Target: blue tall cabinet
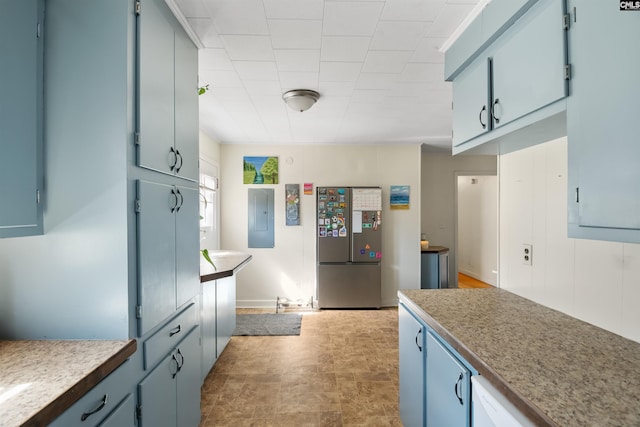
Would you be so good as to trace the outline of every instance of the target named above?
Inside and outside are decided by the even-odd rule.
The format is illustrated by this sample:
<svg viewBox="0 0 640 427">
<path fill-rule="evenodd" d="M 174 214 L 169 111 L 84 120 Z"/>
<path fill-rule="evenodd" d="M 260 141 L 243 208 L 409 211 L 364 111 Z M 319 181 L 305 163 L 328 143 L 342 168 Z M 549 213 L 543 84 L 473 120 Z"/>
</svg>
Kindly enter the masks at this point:
<svg viewBox="0 0 640 427">
<path fill-rule="evenodd" d="M 163 0 L 111 0 L 107 1 L 47 0 L 44 23 L 44 96 L 47 188 L 44 235 L 30 241 L 28 253 L 22 241 L 0 244 L 0 252 L 6 249 L 15 253 L 15 268 L 27 260 L 46 269 L 47 277 L 43 280 L 23 266 L 22 282 L 33 283 L 30 294 L 21 295 L 18 283 L 13 288 L 14 299 L 28 298 L 36 308 L 42 303 L 46 310 L 34 310 L 22 319 L 3 319 L 3 325 L 20 324 L 11 330 L 14 338 L 138 339 L 138 350 L 129 361 L 129 372 L 118 382 L 128 395 L 117 410 L 129 412 L 117 418 L 129 425 L 164 427 L 196 427 L 200 420 L 200 387 L 202 382 L 199 267 L 197 50 Z M 87 424 L 73 416 L 73 406 L 59 421 L 67 427 Z"/>
<path fill-rule="evenodd" d="M 2 153 L 3 165 L 0 169 L 0 238 L 43 234 L 43 217 L 42 212 L 44 203 L 43 178 L 43 44 L 44 0 L 3 1 L 0 12 L 0 56 L 2 60 L 0 86 L 0 145 Z"/>
</svg>

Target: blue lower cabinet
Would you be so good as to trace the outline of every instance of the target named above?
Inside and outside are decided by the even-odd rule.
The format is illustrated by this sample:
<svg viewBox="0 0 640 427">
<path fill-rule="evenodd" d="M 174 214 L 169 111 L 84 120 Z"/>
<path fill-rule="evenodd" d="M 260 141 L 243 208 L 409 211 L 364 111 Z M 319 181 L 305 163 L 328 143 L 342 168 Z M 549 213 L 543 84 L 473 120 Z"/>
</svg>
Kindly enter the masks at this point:
<svg viewBox="0 0 640 427">
<path fill-rule="evenodd" d="M 426 349 L 427 353 L 426 366 L 426 398 L 427 402 L 426 411 L 426 425 L 431 426 L 448 426 L 452 427 L 459 426 L 470 426 L 471 372 L 429 331 L 426 338 Z"/>
<path fill-rule="evenodd" d="M 201 353 L 200 344 L 200 327 L 195 327 L 190 332 L 139 384 L 138 388 L 139 398 L 138 414 L 140 427 L 198 427 L 200 420 Z"/>
<path fill-rule="evenodd" d="M 426 327 L 419 321 L 400 303 L 398 308 L 399 324 L 399 406 L 401 419 L 405 427 L 415 427 L 424 425 L 425 411 L 425 339 Z"/>
</svg>

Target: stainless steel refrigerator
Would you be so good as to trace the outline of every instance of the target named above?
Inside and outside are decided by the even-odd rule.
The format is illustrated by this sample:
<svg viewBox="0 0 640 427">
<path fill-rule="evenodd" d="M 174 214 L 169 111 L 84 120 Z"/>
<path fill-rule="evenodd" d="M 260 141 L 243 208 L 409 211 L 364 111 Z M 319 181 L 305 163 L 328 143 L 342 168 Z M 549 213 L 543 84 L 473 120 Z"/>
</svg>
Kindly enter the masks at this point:
<svg viewBox="0 0 640 427">
<path fill-rule="evenodd" d="M 382 218 L 381 193 L 380 187 L 317 187 L 317 295 L 319 308 L 379 308 L 381 303 Z"/>
</svg>

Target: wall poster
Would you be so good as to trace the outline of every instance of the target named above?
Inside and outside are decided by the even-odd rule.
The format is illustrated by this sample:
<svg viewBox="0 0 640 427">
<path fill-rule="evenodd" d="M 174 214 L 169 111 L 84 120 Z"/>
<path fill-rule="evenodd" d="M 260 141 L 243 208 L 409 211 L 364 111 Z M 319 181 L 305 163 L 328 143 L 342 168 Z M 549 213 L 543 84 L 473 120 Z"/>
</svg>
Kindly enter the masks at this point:
<svg viewBox="0 0 640 427">
<path fill-rule="evenodd" d="M 409 200 L 410 202 L 410 186 L 406 185 L 392 185 L 390 191 L 390 209 L 409 209 L 410 205 Z"/>
<path fill-rule="evenodd" d="M 278 157 L 270 156 L 243 156 L 243 184 L 278 184 Z"/>
<path fill-rule="evenodd" d="M 299 184 L 286 184 L 285 187 L 286 198 L 285 203 L 286 225 L 291 226 L 300 225 L 300 201 L 299 192 L 300 188 Z"/>
</svg>

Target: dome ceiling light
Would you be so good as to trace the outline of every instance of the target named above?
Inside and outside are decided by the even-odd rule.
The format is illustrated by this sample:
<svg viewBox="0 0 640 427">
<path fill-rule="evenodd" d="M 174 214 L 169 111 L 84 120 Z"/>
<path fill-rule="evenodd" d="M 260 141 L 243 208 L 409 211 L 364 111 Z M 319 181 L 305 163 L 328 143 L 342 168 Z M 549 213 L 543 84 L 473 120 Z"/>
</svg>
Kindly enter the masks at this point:
<svg viewBox="0 0 640 427">
<path fill-rule="evenodd" d="M 316 91 L 303 89 L 297 89 L 285 92 L 282 97 L 286 104 L 293 110 L 301 112 L 305 111 L 313 106 L 319 98 L 320 94 Z"/>
</svg>

